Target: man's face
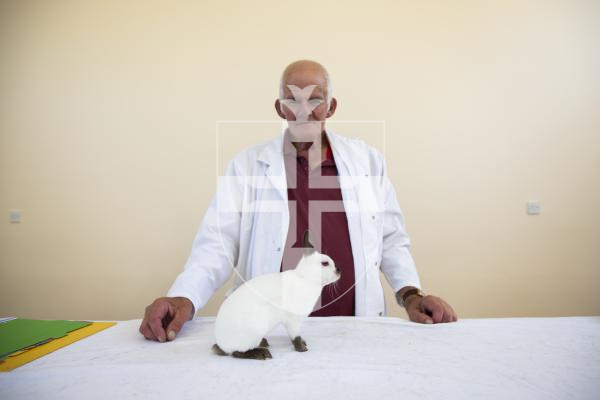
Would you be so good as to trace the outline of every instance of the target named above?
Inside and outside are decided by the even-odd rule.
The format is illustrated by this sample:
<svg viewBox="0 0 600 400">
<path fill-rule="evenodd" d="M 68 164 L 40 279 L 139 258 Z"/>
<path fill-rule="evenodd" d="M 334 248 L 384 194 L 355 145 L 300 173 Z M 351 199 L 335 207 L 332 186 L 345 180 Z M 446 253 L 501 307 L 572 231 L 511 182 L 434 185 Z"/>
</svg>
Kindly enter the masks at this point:
<svg viewBox="0 0 600 400">
<path fill-rule="evenodd" d="M 326 82 L 323 74 L 317 71 L 306 70 L 304 71 L 294 72 L 289 75 L 284 83 L 284 99 L 276 101 L 276 107 L 279 115 L 288 121 L 290 132 L 296 140 L 300 141 L 313 142 L 318 135 L 324 130 L 325 120 L 332 114 L 326 100 Z"/>
</svg>

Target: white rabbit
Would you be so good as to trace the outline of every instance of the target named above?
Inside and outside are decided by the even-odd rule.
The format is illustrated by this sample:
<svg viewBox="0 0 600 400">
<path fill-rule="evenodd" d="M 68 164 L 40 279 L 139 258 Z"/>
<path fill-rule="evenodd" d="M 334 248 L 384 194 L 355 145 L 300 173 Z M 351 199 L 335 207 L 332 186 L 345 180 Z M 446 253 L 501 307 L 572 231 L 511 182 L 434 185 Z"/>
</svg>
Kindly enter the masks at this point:
<svg viewBox="0 0 600 400">
<path fill-rule="evenodd" d="M 310 235 L 307 229 L 304 235 L 304 254 L 295 269 L 282 272 L 265 274 L 254 278 L 244 283 L 225 300 L 218 311 L 215 323 L 215 337 L 217 343 L 211 348 L 218 355 L 230 355 L 240 358 L 266 359 L 271 357 L 265 335 L 280 323 L 284 325 L 296 351 L 307 351 L 306 343 L 300 336 L 300 328 L 303 321 L 311 312 L 321 293 L 323 287 L 338 280 L 342 274 L 331 258 L 316 251 L 310 243 Z"/>
</svg>

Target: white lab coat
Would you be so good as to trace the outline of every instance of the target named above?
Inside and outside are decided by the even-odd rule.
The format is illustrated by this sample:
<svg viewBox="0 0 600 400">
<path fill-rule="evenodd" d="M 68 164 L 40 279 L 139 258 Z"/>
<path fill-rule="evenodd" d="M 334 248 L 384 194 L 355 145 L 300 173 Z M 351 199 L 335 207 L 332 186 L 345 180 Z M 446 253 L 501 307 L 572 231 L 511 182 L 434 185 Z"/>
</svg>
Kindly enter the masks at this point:
<svg viewBox="0 0 600 400">
<path fill-rule="evenodd" d="M 189 298 L 198 312 L 204 306 L 216 290 L 228 280 L 235 266 L 237 272 L 235 282 L 229 294 L 245 281 L 261 274 L 279 271 L 289 225 L 287 186 L 282 149 L 283 134 L 275 139 L 243 150 L 229 162 L 224 176 L 220 177 L 219 183 L 193 243 L 191 253 L 184 268 L 168 292 L 168 297 L 181 296 Z M 405 229 L 404 219 L 396 198 L 395 190 L 387 176 L 384 157 L 377 150 L 360 140 L 347 138 L 325 129 L 335 160 L 347 219 L 355 269 L 355 311 L 357 316 L 380 316 L 386 313 L 383 289 L 379 276 L 380 269 L 395 292 L 406 286 L 422 287 L 410 250 L 410 241 Z"/>
</svg>

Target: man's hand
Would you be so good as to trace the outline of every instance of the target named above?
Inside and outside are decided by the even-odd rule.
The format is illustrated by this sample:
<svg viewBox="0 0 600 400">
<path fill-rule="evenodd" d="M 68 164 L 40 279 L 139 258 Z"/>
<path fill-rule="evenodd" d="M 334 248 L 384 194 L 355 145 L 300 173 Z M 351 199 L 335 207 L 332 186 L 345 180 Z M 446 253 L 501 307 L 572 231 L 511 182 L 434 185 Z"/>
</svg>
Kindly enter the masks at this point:
<svg viewBox="0 0 600 400">
<path fill-rule="evenodd" d="M 458 318 L 456 313 L 449 304 L 442 299 L 441 298 L 429 295 L 422 297 L 413 295 L 408 298 L 405 305 L 408 314 L 411 321 L 415 322 L 428 324 L 435 323 L 455 322 Z"/>
<path fill-rule="evenodd" d="M 174 340 L 184 323 L 192 318 L 194 314 L 194 307 L 192 303 L 188 298 L 182 297 L 164 297 L 156 299 L 151 305 L 146 307 L 144 318 L 140 326 L 139 331 L 146 339 L 164 342 L 168 339 L 170 341 Z"/>
</svg>

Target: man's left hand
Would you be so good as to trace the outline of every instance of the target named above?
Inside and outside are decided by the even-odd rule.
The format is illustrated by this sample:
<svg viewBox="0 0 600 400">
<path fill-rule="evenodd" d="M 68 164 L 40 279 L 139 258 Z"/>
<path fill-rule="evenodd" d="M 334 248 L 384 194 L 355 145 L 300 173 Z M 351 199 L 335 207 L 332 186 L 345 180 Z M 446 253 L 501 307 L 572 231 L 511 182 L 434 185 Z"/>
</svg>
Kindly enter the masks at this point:
<svg viewBox="0 0 600 400">
<path fill-rule="evenodd" d="M 407 312 L 411 321 L 425 324 L 438 323 L 455 322 L 458 318 L 456 313 L 453 309 L 447 302 L 440 298 L 432 295 L 428 295 L 424 297 L 416 296 L 409 296 L 405 305 Z"/>
</svg>

